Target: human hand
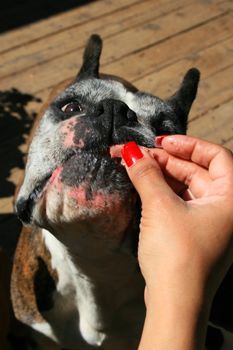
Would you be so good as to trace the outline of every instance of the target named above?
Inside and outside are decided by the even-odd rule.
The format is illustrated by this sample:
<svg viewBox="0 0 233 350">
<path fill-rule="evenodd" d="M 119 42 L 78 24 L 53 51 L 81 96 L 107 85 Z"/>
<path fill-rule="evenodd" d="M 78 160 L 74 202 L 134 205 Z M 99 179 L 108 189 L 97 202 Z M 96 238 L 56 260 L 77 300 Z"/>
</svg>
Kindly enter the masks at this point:
<svg viewBox="0 0 233 350">
<path fill-rule="evenodd" d="M 154 287 L 157 283 L 167 285 L 166 281 L 160 282 L 164 279 L 169 280 L 169 285 L 182 285 L 196 296 L 202 290 L 208 291 L 208 299 L 212 298 L 220 282 L 233 260 L 233 246 L 232 242 L 233 220 L 233 158 L 231 152 L 220 146 L 191 137 L 180 135 L 163 137 L 162 144 L 163 149 L 141 149 L 142 153 L 136 154 L 139 159 L 132 165 L 126 168 L 130 178 L 139 194 L 142 202 L 142 212 L 138 253 L 139 264 L 147 285 L 147 294 L 150 294 L 150 290 L 154 291 Z M 132 152 L 126 144 L 122 151 L 124 160 L 129 159 Z M 182 195 L 178 196 L 175 192 L 182 191 Z M 178 290 L 177 298 L 181 297 Z"/>
</svg>

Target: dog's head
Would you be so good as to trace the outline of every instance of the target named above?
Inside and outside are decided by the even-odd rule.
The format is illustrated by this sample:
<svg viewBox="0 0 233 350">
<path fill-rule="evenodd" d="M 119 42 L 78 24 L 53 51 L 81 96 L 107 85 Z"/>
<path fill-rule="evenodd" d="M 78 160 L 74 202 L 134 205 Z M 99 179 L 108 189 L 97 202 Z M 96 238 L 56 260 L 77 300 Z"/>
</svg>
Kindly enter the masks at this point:
<svg viewBox="0 0 233 350">
<path fill-rule="evenodd" d="M 54 232 L 61 226 L 64 232 L 67 225 L 88 231 L 95 227 L 94 231 L 111 235 L 118 235 L 124 231 L 132 220 L 136 197 L 135 193 L 117 154 L 117 145 L 134 140 L 140 145 L 154 147 L 154 139 L 156 135 L 167 134 L 186 133 L 187 117 L 193 101 L 196 95 L 199 78 L 199 73 L 197 69 L 192 69 L 187 72 L 179 89 L 173 96 L 164 101 L 147 93 L 139 91 L 130 84 L 116 77 L 99 75 L 99 60 L 102 47 L 100 36 L 92 35 L 84 52 L 83 64 L 75 80 L 60 96 L 56 98 L 45 112 L 35 133 L 29 151 L 24 181 L 17 198 L 16 210 L 21 220 L 26 223 L 47 228 Z"/>
</svg>

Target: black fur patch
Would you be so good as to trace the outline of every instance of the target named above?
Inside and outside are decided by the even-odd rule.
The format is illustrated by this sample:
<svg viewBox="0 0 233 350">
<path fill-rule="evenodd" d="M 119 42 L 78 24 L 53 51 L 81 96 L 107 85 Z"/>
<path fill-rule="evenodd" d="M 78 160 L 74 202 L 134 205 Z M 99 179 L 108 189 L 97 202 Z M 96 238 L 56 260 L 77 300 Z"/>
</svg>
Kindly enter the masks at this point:
<svg viewBox="0 0 233 350">
<path fill-rule="evenodd" d="M 46 264 L 42 258 L 38 256 L 38 269 L 35 274 L 34 282 L 35 294 L 38 307 L 38 310 L 42 312 L 50 310 L 53 306 L 53 303 L 52 294 L 56 287 L 55 281 L 54 280 L 51 276 L 49 272 Z"/>
</svg>

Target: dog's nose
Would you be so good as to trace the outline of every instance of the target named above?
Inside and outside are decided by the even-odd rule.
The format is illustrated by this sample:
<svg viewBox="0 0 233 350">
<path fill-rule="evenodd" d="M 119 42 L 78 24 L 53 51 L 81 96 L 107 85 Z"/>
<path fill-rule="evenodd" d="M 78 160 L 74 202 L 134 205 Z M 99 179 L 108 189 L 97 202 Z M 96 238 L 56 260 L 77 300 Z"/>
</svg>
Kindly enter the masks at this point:
<svg viewBox="0 0 233 350">
<path fill-rule="evenodd" d="M 126 103 L 119 100 L 111 99 L 106 99 L 102 101 L 92 109 L 91 113 L 88 113 L 90 118 L 91 123 L 94 123 L 96 130 L 101 130 L 101 137 L 106 136 L 108 145 L 116 144 L 125 142 L 130 139 L 129 131 L 138 126 L 138 122 L 136 113 L 129 108 Z"/>
<path fill-rule="evenodd" d="M 123 102 L 119 100 L 111 99 L 105 99 L 98 105 L 95 111 L 95 115 L 96 117 L 103 116 L 108 116 L 106 117 L 112 116 L 114 121 L 114 124 L 125 124 L 129 122 L 133 122 L 137 121 L 137 117 L 134 111 L 133 111 Z"/>
<path fill-rule="evenodd" d="M 19 219 L 25 223 L 29 223 L 30 221 L 32 210 L 32 204 L 30 200 L 31 199 L 26 199 L 22 197 L 18 199 L 15 206 L 16 212 L 17 215 Z"/>
<path fill-rule="evenodd" d="M 137 119 L 136 113 L 129 108 L 125 103 L 119 100 L 110 100 L 112 104 L 112 108 L 114 120 L 114 123 L 116 126 L 129 123 L 131 122 L 135 122 Z"/>
</svg>

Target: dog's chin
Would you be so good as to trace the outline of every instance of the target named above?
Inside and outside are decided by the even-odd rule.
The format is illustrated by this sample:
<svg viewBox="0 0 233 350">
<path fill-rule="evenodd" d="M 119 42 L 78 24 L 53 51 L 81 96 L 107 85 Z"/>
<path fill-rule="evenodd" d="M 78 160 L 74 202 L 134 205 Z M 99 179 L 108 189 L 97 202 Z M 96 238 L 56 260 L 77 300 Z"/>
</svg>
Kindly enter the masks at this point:
<svg viewBox="0 0 233 350">
<path fill-rule="evenodd" d="M 118 157 L 120 152 L 121 146 L 115 146 L 105 155 L 101 155 L 94 152 L 80 152 L 74 155 L 62 165 L 56 168 L 45 187 L 43 192 L 36 204 L 33 213 L 35 223 L 40 226 L 58 232 L 60 227 L 70 230 L 85 230 L 94 231 L 103 235 L 119 235 L 125 231 L 132 217 L 133 208 L 136 200 L 136 194 L 124 168 L 121 164 L 121 159 Z"/>
</svg>

